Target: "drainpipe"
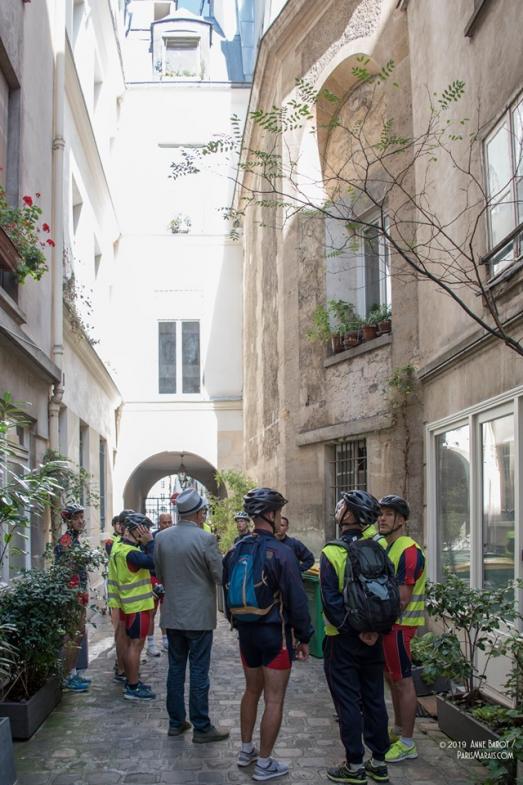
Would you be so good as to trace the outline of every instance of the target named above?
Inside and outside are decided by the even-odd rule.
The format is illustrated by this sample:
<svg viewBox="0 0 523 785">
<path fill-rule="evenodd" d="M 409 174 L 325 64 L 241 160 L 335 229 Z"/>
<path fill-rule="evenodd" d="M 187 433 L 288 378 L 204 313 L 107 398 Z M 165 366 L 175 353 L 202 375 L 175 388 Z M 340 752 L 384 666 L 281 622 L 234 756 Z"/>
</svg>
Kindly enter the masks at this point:
<svg viewBox="0 0 523 785">
<path fill-rule="evenodd" d="M 65 109 L 65 39 L 66 25 L 65 8 L 66 0 L 58 0 L 55 6 L 54 47 L 55 58 L 54 69 L 53 126 L 52 158 L 53 170 L 52 200 L 53 204 L 52 215 L 52 224 L 55 243 L 52 254 L 52 289 L 51 312 L 52 346 L 51 359 L 62 371 L 64 350 L 63 339 L 63 269 L 64 247 L 64 169 L 65 147 L 64 125 Z M 63 395 L 63 377 L 62 383 L 54 385 L 51 391 L 49 407 L 49 445 L 51 449 L 59 451 L 59 415 L 61 402 Z"/>
</svg>

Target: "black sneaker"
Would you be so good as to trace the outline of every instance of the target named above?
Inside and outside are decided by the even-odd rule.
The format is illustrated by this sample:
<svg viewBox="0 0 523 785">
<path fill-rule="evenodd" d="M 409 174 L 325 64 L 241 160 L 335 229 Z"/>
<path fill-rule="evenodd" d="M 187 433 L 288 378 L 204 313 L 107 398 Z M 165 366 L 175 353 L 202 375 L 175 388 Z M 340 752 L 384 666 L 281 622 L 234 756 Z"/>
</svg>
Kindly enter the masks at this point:
<svg viewBox="0 0 523 785">
<path fill-rule="evenodd" d="M 365 764 L 365 770 L 369 777 L 376 782 L 381 783 L 389 783 L 388 769 L 386 764 L 382 761 L 375 761 L 374 759 L 370 759 Z"/>
<path fill-rule="evenodd" d="M 366 785 L 367 781 L 365 768 L 363 765 L 356 771 L 351 771 L 345 763 L 343 763 L 337 767 L 333 767 L 327 770 L 327 775 L 328 779 L 334 782 L 348 783 L 351 785 Z"/>
</svg>

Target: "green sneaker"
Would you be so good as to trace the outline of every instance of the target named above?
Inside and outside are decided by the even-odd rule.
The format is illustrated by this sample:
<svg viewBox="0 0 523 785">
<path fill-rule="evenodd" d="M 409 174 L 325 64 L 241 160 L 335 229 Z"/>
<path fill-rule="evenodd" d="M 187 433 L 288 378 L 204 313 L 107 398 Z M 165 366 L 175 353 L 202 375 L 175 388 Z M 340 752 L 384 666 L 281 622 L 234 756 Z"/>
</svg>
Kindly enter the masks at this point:
<svg viewBox="0 0 523 785">
<path fill-rule="evenodd" d="M 416 745 L 408 746 L 404 744 L 400 739 L 393 744 L 391 746 L 385 756 L 385 763 L 397 763 L 406 760 L 415 759 L 418 757 Z"/>
<path fill-rule="evenodd" d="M 391 745 L 398 741 L 399 741 L 399 737 L 394 731 L 392 727 L 389 727 L 388 730 L 389 740 Z"/>
</svg>

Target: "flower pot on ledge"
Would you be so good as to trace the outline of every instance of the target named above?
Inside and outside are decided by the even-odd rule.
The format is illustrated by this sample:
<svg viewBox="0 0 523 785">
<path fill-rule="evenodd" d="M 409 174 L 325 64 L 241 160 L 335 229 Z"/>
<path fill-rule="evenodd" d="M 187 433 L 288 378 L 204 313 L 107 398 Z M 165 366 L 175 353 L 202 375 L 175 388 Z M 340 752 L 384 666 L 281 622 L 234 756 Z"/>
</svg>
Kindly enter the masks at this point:
<svg viewBox="0 0 523 785">
<path fill-rule="evenodd" d="M 391 321 L 390 319 L 388 320 L 384 320 L 379 322 L 378 325 L 378 329 L 380 334 L 389 334 L 391 331 Z"/>
<path fill-rule="evenodd" d="M 344 347 L 342 338 L 340 334 L 336 333 L 331 335 L 331 344 L 332 352 L 335 354 L 343 351 Z"/>
<path fill-rule="evenodd" d="M 360 340 L 358 331 L 350 331 L 344 335 L 343 340 L 343 345 L 346 350 L 353 348 L 359 344 Z"/>
<path fill-rule="evenodd" d="M 363 325 L 362 328 L 363 340 L 365 341 L 374 340 L 377 336 L 377 325 Z"/>
</svg>

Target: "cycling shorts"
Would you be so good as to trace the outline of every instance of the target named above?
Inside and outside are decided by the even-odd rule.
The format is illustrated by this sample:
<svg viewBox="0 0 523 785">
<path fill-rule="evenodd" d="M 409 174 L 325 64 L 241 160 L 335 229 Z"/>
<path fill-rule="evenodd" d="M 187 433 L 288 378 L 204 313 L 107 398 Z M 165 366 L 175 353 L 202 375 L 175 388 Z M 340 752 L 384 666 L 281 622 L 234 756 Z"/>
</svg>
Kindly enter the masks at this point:
<svg viewBox="0 0 523 785">
<path fill-rule="evenodd" d="M 383 635 L 383 647 L 385 662 L 385 670 L 394 682 L 411 676 L 412 672 L 411 647 L 411 641 L 416 632 L 416 627 L 394 624 L 390 633 Z"/>
<path fill-rule="evenodd" d="M 289 628 L 285 632 L 286 637 L 285 646 L 283 644 L 282 626 L 278 624 L 262 623 L 253 623 L 238 623 L 238 627 L 241 659 L 244 667 L 253 668 L 265 667 L 277 670 L 287 670 L 291 668 L 293 656 L 292 636 Z"/>
<path fill-rule="evenodd" d="M 131 639 L 144 639 L 147 637 L 149 629 L 152 610 L 144 610 L 139 612 L 126 614 L 122 611 L 120 611 L 120 621 L 124 623 L 127 636 Z"/>
</svg>

